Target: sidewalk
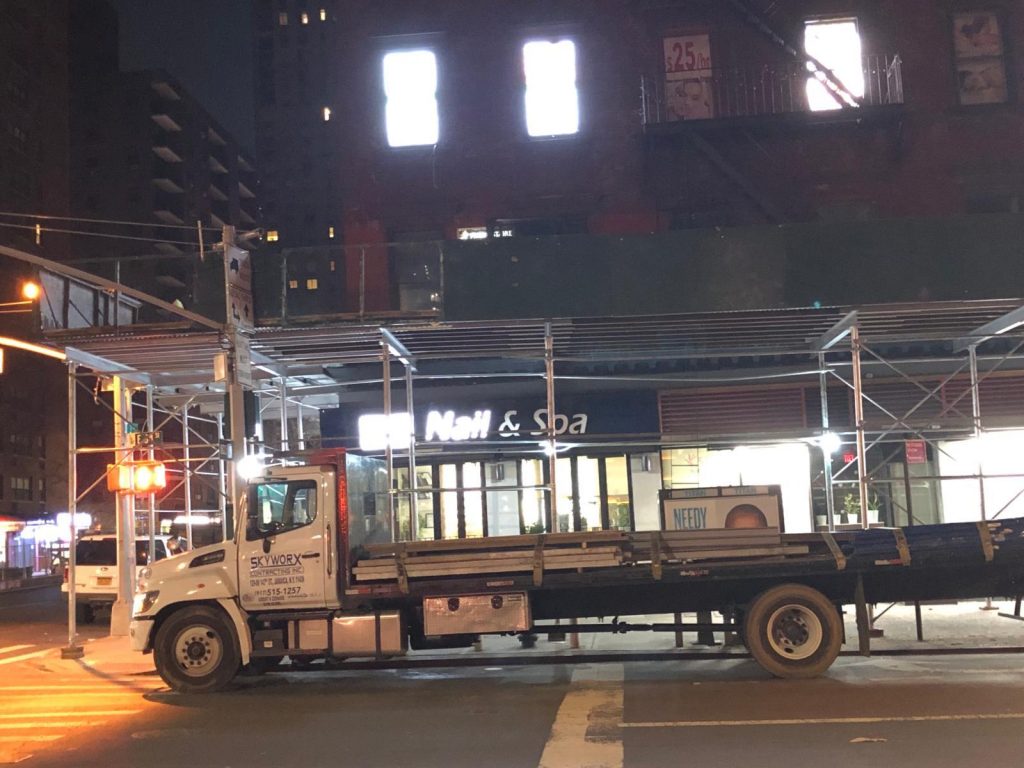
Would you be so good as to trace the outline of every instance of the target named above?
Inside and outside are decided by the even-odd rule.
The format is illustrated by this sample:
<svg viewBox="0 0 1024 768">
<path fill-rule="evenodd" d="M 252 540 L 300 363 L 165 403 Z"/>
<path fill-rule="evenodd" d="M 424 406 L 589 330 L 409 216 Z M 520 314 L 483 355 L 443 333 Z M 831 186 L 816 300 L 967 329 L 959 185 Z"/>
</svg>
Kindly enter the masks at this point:
<svg viewBox="0 0 1024 768">
<path fill-rule="evenodd" d="M 62 575 L 47 575 L 35 575 L 24 578 L 5 580 L 0 580 L 0 593 L 4 592 L 44 587 L 58 585 L 62 583 L 63 579 Z"/>
<path fill-rule="evenodd" d="M 997 612 L 1012 612 L 1012 602 L 994 604 L 998 610 L 981 610 L 985 603 L 970 601 L 957 604 L 922 605 L 924 642 L 917 641 L 913 606 L 897 604 L 882 613 L 886 606 L 876 606 L 876 628 L 883 630 L 883 636 L 871 639 L 871 649 L 876 653 L 941 652 L 952 653 L 981 648 L 990 652 L 1005 648 L 1009 652 L 1020 652 L 1024 647 L 1024 623 L 1000 617 Z M 635 632 L 627 634 L 595 633 L 579 634 L 579 652 L 571 650 L 569 636 L 563 641 L 549 641 L 546 634 L 539 635 L 535 648 L 525 650 L 514 636 L 484 636 L 478 648 L 411 652 L 407 658 L 428 666 L 432 661 L 441 664 L 472 658 L 481 661 L 516 658 L 548 657 L 555 661 L 572 659 L 574 655 L 601 653 L 644 656 L 654 654 L 661 658 L 677 655 L 717 657 L 724 653 L 744 655 L 743 646 L 697 646 L 695 633 L 685 633 L 683 647 L 676 649 L 674 633 Z M 153 657 L 131 651 L 128 637 L 106 637 L 83 642 L 85 656 L 80 660 L 59 662 L 80 667 L 84 672 L 118 678 L 155 675 Z M 851 610 L 845 617 L 847 640 L 842 652 L 857 652 L 857 632 Z M 672 616 L 640 617 L 636 621 L 669 622 Z M 351 665 L 376 666 L 382 664 L 369 660 Z M 558 628 L 570 631 L 571 625 L 563 624 Z M 716 632 L 716 640 L 721 644 L 722 634 Z"/>
</svg>

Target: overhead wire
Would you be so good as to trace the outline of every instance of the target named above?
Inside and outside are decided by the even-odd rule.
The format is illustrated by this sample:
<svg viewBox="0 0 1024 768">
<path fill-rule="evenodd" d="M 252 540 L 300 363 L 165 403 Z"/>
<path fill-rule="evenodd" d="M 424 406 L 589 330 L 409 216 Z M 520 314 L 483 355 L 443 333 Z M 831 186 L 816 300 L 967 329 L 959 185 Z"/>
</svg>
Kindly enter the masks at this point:
<svg viewBox="0 0 1024 768">
<path fill-rule="evenodd" d="M 139 237 L 128 235 L 65 229 L 49 227 L 39 227 L 35 225 L 28 225 L 0 222 L 0 227 L 12 228 L 41 233 L 48 232 L 53 233 L 73 235 L 148 242 L 152 243 L 155 238 L 151 237 Z M 197 246 L 194 241 L 167 240 L 162 238 L 158 241 L 176 245 Z"/>
<path fill-rule="evenodd" d="M 42 214 L 34 214 L 18 212 L 10 212 L 0 211 L 0 216 L 5 216 L 30 219 L 64 221 L 83 223 L 88 223 L 159 228 L 169 228 L 196 231 L 199 227 L 183 224 L 173 224 L 119 220 L 98 219 L 77 217 L 71 217 Z M 210 231 L 221 231 L 218 227 L 209 226 L 201 228 Z"/>
</svg>

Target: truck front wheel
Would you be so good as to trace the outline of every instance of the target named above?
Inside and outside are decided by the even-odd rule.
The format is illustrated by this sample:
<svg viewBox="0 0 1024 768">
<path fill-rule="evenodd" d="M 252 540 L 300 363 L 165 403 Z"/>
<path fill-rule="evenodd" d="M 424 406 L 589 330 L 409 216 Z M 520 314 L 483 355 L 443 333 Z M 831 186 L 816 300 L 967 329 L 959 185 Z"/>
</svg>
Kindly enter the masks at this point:
<svg viewBox="0 0 1024 768">
<path fill-rule="evenodd" d="M 160 676 L 173 690 L 184 693 L 199 693 L 214 692 L 225 688 L 239 671 L 240 663 L 239 645 L 229 620 L 220 610 L 204 605 L 181 608 L 165 620 L 159 628 L 154 643 L 154 653 L 156 668 Z"/>
<path fill-rule="evenodd" d="M 746 614 L 744 625 L 745 644 L 756 661 L 767 671 L 778 678 L 809 678 L 821 675 L 829 668 L 839 654 L 843 636 L 843 628 L 838 610 L 821 592 L 800 584 L 785 584 L 765 591 L 754 600 Z"/>
</svg>

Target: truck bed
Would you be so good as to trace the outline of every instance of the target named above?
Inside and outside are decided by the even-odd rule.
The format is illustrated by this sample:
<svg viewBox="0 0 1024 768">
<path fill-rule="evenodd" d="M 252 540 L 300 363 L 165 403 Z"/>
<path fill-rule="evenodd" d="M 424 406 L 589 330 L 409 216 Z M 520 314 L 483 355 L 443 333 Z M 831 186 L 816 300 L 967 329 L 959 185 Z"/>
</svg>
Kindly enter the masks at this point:
<svg viewBox="0 0 1024 768">
<path fill-rule="evenodd" d="M 1002 521 L 917 526 L 836 533 L 782 534 L 776 529 L 564 533 L 371 545 L 354 552 L 350 594 L 371 594 L 379 598 L 502 589 L 525 589 L 533 592 L 536 605 L 543 607 L 545 591 L 557 598 L 562 615 L 570 602 L 578 607 L 579 615 L 596 615 L 604 603 L 620 606 L 635 600 L 638 610 L 661 610 L 669 604 L 688 610 L 704 602 L 720 605 L 724 594 L 735 594 L 737 600 L 782 579 L 811 583 L 840 602 L 850 595 L 859 577 L 878 600 L 1009 595 L 1024 591 L 1024 518 Z M 706 584 L 683 597 L 678 582 Z M 717 589 L 706 582 L 719 582 Z"/>
</svg>

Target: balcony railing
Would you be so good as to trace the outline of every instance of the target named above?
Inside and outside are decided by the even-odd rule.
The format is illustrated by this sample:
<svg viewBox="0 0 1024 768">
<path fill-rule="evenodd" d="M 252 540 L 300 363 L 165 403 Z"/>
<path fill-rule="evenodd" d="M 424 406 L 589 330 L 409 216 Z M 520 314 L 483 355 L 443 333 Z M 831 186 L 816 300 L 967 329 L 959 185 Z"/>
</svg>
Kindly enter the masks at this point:
<svg viewBox="0 0 1024 768">
<path fill-rule="evenodd" d="M 814 77 L 801 62 L 780 66 L 765 66 L 751 69 L 721 68 L 692 73 L 692 77 L 676 80 L 642 77 L 642 118 L 645 125 L 680 121 L 707 120 L 812 112 L 808 102 L 807 83 Z M 903 104 L 902 62 L 899 55 L 871 55 L 862 58 L 864 92 L 859 106 L 840 107 L 820 114 L 831 114 L 843 109 L 845 113 L 855 113 L 859 108 Z M 854 88 L 854 84 L 848 82 L 847 87 Z"/>
</svg>

